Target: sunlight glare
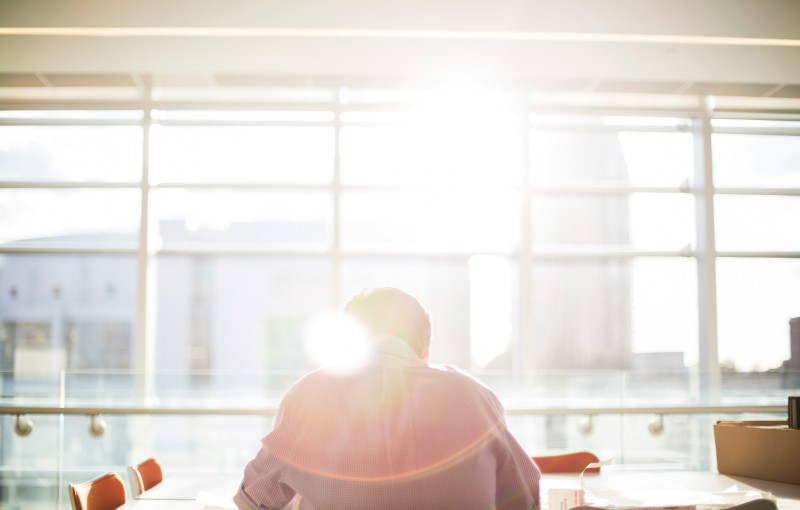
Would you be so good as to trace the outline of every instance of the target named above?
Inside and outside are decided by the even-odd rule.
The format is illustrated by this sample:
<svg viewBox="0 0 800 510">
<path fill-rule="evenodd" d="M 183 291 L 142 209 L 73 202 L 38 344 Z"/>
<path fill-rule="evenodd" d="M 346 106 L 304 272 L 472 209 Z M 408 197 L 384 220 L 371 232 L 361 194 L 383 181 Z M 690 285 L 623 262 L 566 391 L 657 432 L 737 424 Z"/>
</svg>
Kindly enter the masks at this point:
<svg viewBox="0 0 800 510">
<path fill-rule="evenodd" d="M 341 314 L 331 313 L 317 318 L 310 323 L 304 334 L 304 346 L 309 357 L 314 364 L 329 372 L 340 375 L 352 374 L 364 367 L 371 361 L 373 353 L 372 344 L 364 328 L 354 319 Z"/>
<path fill-rule="evenodd" d="M 504 257 L 477 255 L 469 258 L 470 290 L 470 353 L 473 364 L 478 368 L 485 368 L 494 360 L 509 349 L 511 345 L 512 324 L 511 281 L 509 262 Z"/>
<path fill-rule="evenodd" d="M 509 112 L 509 98 L 500 92 L 489 90 L 473 83 L 464 81 L 449 83 L 424 95 L 400 126 L 399 137 L 407 150 L 402 154 L 404 171 L 415 172 L 416 180 L 432 188 L 472 187 L 501 186 L 517 183 L 521 166 L 520 149 L 521 135 L 513 116 Z"/>
</svg>

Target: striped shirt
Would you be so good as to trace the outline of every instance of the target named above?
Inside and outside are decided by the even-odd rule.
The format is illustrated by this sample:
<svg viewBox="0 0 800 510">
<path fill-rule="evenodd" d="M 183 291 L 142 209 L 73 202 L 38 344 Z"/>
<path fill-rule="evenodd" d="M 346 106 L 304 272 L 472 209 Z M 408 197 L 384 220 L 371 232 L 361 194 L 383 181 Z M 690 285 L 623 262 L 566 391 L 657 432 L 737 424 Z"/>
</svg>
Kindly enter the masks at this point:
<svg viewBox="0 0 800 510">
<path fill-rule="evenodd" d="M 317 510 L 338 509 L 356 510 L 497 509 L 530 509 L 539 507 L 539 470 L 506 427 L 504 409 L 495 394 L 476 379 L 455 369 L 429 365 L 399 338 L 390 338 L 380 344 L 376 361 L 354 375 L 340 376 L 318 369 L 299 380 L 282 400 L 272 432 L 263 438 L 261 449 L 245 468 L 243 480 L 234 500 L 241 510 L 296 508 Z"/>
</svg>

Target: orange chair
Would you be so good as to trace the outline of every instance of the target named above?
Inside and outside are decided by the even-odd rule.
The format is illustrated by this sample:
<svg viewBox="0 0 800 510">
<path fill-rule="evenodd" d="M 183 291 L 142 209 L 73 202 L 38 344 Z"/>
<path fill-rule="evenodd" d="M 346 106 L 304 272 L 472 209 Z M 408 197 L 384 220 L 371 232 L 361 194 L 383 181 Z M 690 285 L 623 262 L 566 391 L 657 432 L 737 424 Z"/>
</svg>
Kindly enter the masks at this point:
<svg viewBox="0 0 800 510">
<path fill-rule="evenodd" d="M 76 484 L 70 484 L 68 489 L 71 505 L 73 510 L 116 510 L 126 505 L 126 494 L 123 479 L 115 473 L 110 472 L 87 482 Z"/>
<path fill-rule="evenodd" d="M 163 473 L 162 468 L 157 458 L 151 457 L 135 466 L 131 466 L 127 467 L 131 495 L 137 497 L 154 486 L 160 483 L 163 479 Z"/>
<path fill-rule="evenodd" d="M 599 462 L 599 458 L 595 454 L 585 451 L 547 456 L 536 456 L 532 457 L 542 473 L 572 473 L 579 474 L 591 463 Z M 600 467 L 586 469 L 585 473 L 599 473 Z"/>
</svg>

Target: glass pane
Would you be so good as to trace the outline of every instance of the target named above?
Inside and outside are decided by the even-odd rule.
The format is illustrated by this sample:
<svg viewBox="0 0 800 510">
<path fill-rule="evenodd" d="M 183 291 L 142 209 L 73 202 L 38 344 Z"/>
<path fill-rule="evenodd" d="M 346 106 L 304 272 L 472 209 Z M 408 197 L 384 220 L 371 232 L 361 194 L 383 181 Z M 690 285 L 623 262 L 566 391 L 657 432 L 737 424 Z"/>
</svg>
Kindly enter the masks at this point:
<svg viewBox="0 0 800 510">
<path fill-rule="evenodd" d="M 535 131 L 531 137 L 532 181 L 543 183 L 602 183 L 622 185 L 645 185 L 678 186 L 693 175 L 693 148 L 691 135 L 687 133 L 635 132 L 603 132 Z"/>
<path fill-rule="evenodd" d="M 632 368 L 646 370 L 656 379 L 658 372 L 675 371 L 682 374 L 684 367 L 696 365 L 698 357 L 698 314 L 696 261 L 692 258 L 638 258 L 633 260 L 630 284 L 632 349 L 633 353 Z M 667 396 L 669 384 L 659 390 L 660 396 Z M 645 388 L 649 385 L 643 385 L 636 388 Z"/>
<path fill-rule="evenodd" d="M 140 390 L 146 386 L 147 378 L 143 377 L 143 372 L 130 369 L 125 370 L 109 367 L 102 369 L 94 367 L 86 368 L 72 368 L 64 372 L 62 385 L 65 405 L 84 406 L 90 405 L 101 406 L 127 406 L 134 407 L 142 404 L 143 400 Z M 148 403 L 154 404 L 159 402 L 150 400 Z"/>
<path fill-rule="evenodd" d="M 127 434 L 121 442 L 125 447 L 115 446 L 121 455 L 138 462 L 154 455 L 165 466 L 169 466 L 166 476 L 175 476 L 178 490 L 181 476 L 199 473 L 201 477 L 209 476 L 210 480 L 219 483 L 220 487 L 210 486 L 206 488 L 208 492 L 221 495 L 229 490 L 236 491 L 237 485 L 228 486 L 228 480 L 241 481 L 242 469 L 257 451 L 259 439 L 272 430 L 272 418 L 261 416 L 125 416 L 124 430 Z M 222 441 L 218 439 L 222 429 L 229 437 Z M 94 439 L 86 434 L 83 440 L 84 446 Z M 198 503 L 192 503 L 199 508 L 210 508 Z M 212 476 L 222 473 L 226 476 Z"/>
<path fill-rule="evenodd" d="M 0 262 L 0 367 L 11 372 L 17 385 L 39 384 L 66 369 L 128 369 L 133 366 L 136 299 L 136 261 L 134 256 L 68 255 L 2 255 Z"/>
<path fill-rule="evenodd" d="M 623 131 L 617 135 L 622 148 L 630 185 L 654 185 L 677 186 L 692 178 L 694 170 L 694 149 L 692 133 L 669 133 L 627 132 Z"/>
<path fill-rule="evenodd" d="M 794 355 L 794 361 L 790 357 L 786 363 L 777 369 L 768 369 L 760 372 L 754 365 L 752 373 L 746 364 L 738 369 L 733 369 L 734 365 L 726 361 L 722 363 L 723 369 L 721 373 L 721 394 L 720 403 L 724 405 L 764 405 L 787 406 L 787 396 L 800 394 L 800 357 Z M 784 412 L 774 419 L 787 420 L 786 412 Z"/>
<path fill-rule="evenodd" d="M 719 258 L 717 264 L 717 284 L 719 347 L 719 361 L 725 367 L 746 371 L 753 370 L 761 371 L 781 367 L 784 361 L 790 358 L 790 340 L 789 319 L 800 316 L 800 260 L 778 259 L 735 259 Z"/>
<path fill-rule="evenodd" d="M 649 314 L 635 311 L 638 304 L 634 305 L 634 364 L 633 370 L 621 372 L 623 383 L 621 405 L 628 407 L 645 406 L 686 406 L 697 404 L 696 378 L 690 376 L 688 369 L 669 357 L 678 356 L 683 357 L 683 353 L 674 350 L 673 342 L 685 343 L 689 361 L 687 365 L 696 365 L 697 339 L 697 311 L 686 311 L 696 319 L 692 321 L 681 321 L 677 326 L 667 325 L 665 334 L 649 334 L 642 330 L 641 321 L 648 321 L 647 327 L 654 332 L 663 323 L 653 319 L 659 314 Z M 675 302 L 664 308 L 675 313 Z M 695 327 L 692 331 L 680 330 L 681 325 L 685 328 Z M 688 335 L 689 341 L 678 335 Z M 663 368 L 666 362 L 671 368 Z M 655 294 L 651 288 L 650 295 Z M 677 314 L 671 312 L 670 317 Z"/>
<path fill-rule="evenodd" d="M 553 244 L 610 245 L 628 246 L 635 249 L 679 249 L 693 242 L 695 235 L 694 204 L 691 196 L 679 194 L 633 193 L 629 195 L 594 196 L 539 196 L 534 198 L 532 215 L 534 228 L 533 237 L 535 245 Z"/>
<path fill-rule="evenodd" d="M 510 415 L 507 420 L 509 428 L 525 450 L 534 455 L 542 455 L 561 454 L 568 451 L 592 451 L 602 459 L 613 457 L 617 463 L 626 444 L 626 435 L 622 433 L 622 418 L 618 415 L 599 415 L 592 418 L 592 432 L 588 434 L 582 432 L 582 426 L 586 420 L 585 416 L 571 415 L 536 416 L 532 415 Z M 541 495 L 543 500 L 548 497 L 543 486 Z"/>
<path fill-rule="evenodd" d="M 0 180 L 21 181 L 86 181 L 139 182 L 142 170 L 142 128 L 135 126 L 18 126 L 0 126 Z"/>
<path fill-rule="evenodd" d="M 230 372 L 267 371 L 271 373 L 261 388 L 253 388 L 238 395 L 231 395 L 225 402 L 241 401 L 242 405 L 252 405 L 252 394 L 258 391 L 277 399 L 305 371 L 312 367 L 303 346 L 303 331 L 310 320 L 330 310 L 332 296 L 329 260 L 321 258 L 194 257 L 161 256 L 158 260 L 156 347 L 156 367 L 160 370 L 177 370 L 185 375 L 163 381 L 170 386 L 161 388 L 176 399 L 196 398 L 198 394 L 211 394 L 230 385 Z M 202 371 L 191 375 L 188 370 Z"/>
<path fill-rule="evenodd" d="M 717 249 L 725 250 L 800 250 L 800 229 L 798 229 L 797 220 L 800 216 L 800 197 L 718 195 L 715 198 L 715 217 Z"/>
<path fill-rule="evenodd" d="M 136 246 L 140 217 L 140 191 L 132 189 L 117 190 L 97 189 L 70 190 L 19 189 L 0 189 L 0 243 L 22 241 L 39 245 L 73 245 L 102 248 L 132 248 Z"/>
<path fill-rule="evenodd" d="M 408 165 L 403 161 L 403 155 L 410 151 L 403 140 L 404 132 L 398 127 L 342 127 L 340 137 L 341 182 L 345 184 L 382 184 L 387 185 L 419 181 L 420 177 L 413 175 L 415 168 L 410 168 L 411 176 L 406 176 L 403 170 Z"/>
<path fill-rule="evenodd" d="M 334 130 L 328 127 L 238 126 L 170 126 L 154 125 L 151 132 L 152 146 L 151 176 L 152 182 L 200 182 L 315 183 L 329 183 L 332 179 L 334 152 Z"/>
<path fill-rule="evenodd" d="M 532 279 L 534 336 L 524 366 L 552 369 L 625 369 L 638 366 L 652 370 L 681 370 L 696 360 L 697 328 L 695 267 L 692 261 L 682 259 L 636 259 L 631 260 L 540 262 L 534 264 Z"/>
<path fill-rule="evenodd" d="M 586 416 L 574 415 L 536 416 L 509 415 L 509 427 L 526 450 L 537 455 L 558 454 L 568 451 L 592 451 L 602 459 L 614 457 L 614 466 L 605 469 L 616 469 L 618 464 L 640 466 L 645 472 L 655 469 L 690 470 L 707 471 L 715 467 L 708 465 L 714 451 L 712 427 L 716 420 L 780 419 L 769 415 L 734 415 L 722 416 L 669 414 L 664 416 L 662 433 L 652 434 L 648 428 L 656 418 L 651 415 L 627 415 L 594 415 L 589 423 Z M 707 490 L 701 481 L 695 490 Z M 587 477 L 587 488 L 591 487 L 592 479 Z M 590 429 L 586 428 L 587 423 L 591 424 Z M 658 480 L 656 475 L 650 480 Z"/>
<path fill-rule="evenodd" d="M 343 127 L 341 133 L 342 183 L 347 184 L 380 185 L 469 186 L 506 186 L 519 184 L 523 156 L 520 131 L 507 125 L 449 125 L 443 126 L 410 124 L 397 127 Z"/>
<path fill-rule="evenodd" d="M 57 503 L 60 493 L 67 494 L 66 485 L 59 485 L 60 479 L 61 458 L 58 454 L 61 450 L 60 417 L 56 415 L 39 415 L 29 416 L 34 426 L 32 434 L 26 437 L 19 437 L 13 431 L 16 417 L 12 415 L 5 415 L 0 418 L 3 448 L 0 472 L 0 506 L 6 508 L 39 510 L 58 508 Z M 62 508 L 69 508 L 69 503 L 65 500 L 67 506 Z M 83 419 L 84 427 L 88 424 Z"/>
<path fill-rule="evenodd" d="M 486 191 L 479 193 L 433 192 L 423 193 L 401 192 L 352 192 L 342 193 L 342 247 L 347 250 L 430 251 L 452 252 L 475 251 L 505 252 L 513 250 L 517 244 L 519 225 L 519 195 L 512 193 Z"/>
<path fill-rule="evenodd" d="M 593 407 L 610 407 L 622 405 L 622 393 L 621 388 L 622 380 L 621 371 L 604 369 L 560 370 L 537 369 L 528 369 L 525 374 L 525 385 L 523 389 L 523 395 L 526 402 L 536 402 L 532 405 L 548 408 Z"/>
<path fill-rule="evenodd" d="M 331 201 L 329 193 L 319 192 L 232 191 L 207 190 L 162 189 L 152 192 L 151 214 L 156 224 L 152 230 L 158 246 L 165 248 L 177 248 L 189 246 L 202 246 L 223 249 L 242 247 L 280 249 L 323 249 L 327 247 L 331 221 Z"/>
<path fill-rule="evenodd" d="M 716 186 L 778 186 L 800 186 L 800 136 L 790 136 L 737 134 L 715 134 L 712 139 L 714 174 L 714 182 Z"/>
<path fill-rule="evenodd" d="M 712 442 L 706 431 L 712 429 L 713 423 L 705 416 L 671 414 L 663 417 L 660 423 L 654 415 L 627 415 L 623 417 L 620 433 L 624 435 L 624 463 L 651 466 L 658 465 L 681 471 L 707 469 L 707 460 L 713 453 Z M 659 434 L 650 433 L 650 426 L 658 423 L 664 427 Z"/>
</svg>

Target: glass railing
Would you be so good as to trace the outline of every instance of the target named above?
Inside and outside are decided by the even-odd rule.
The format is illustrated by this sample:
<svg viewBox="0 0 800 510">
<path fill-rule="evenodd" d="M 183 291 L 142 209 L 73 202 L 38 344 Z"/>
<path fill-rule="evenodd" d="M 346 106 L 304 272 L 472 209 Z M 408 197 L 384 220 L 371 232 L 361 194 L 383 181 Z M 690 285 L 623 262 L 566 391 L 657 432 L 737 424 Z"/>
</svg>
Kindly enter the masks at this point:
<svg viewBox="0 0 800 510">
<path fill-rule="evenodd" d="M 169 472 L 199 471 L 237 475 L 259 447 L 259 439 L 269 431 L 280 397 L 301 374 L 292 372 L 163 372 L 148 375 L 127 371 L 73 371 L 50 377 L 28 377 L 18 373 L 1 373 L 0 432 L 0 509 L 70 508 L 66 496 L 67 483 L 84 481 L 111 469 L 123 473 L 125 467 L 155 454 Z M 529 453 L 544 454 L 585 449 L 627 465 L 705 470 L 715 469 L 713 422 L 722 419 L 785 419 L 786 396 L 800 394 L 800 374 L 783 372 L 756 374 L 722 373 L 717 395 L 699 392 L 697 377 L 686 372 L 565 371 L 536 373 L 515 386 L 515 392 L 498 390 L 507 408 L 509 426 Z M 476 375 L 490 385 L 503 374 L 482 373 Z M 26 436 L 25 425 L 29 420 L 33 427 Z"/>
</svg>

